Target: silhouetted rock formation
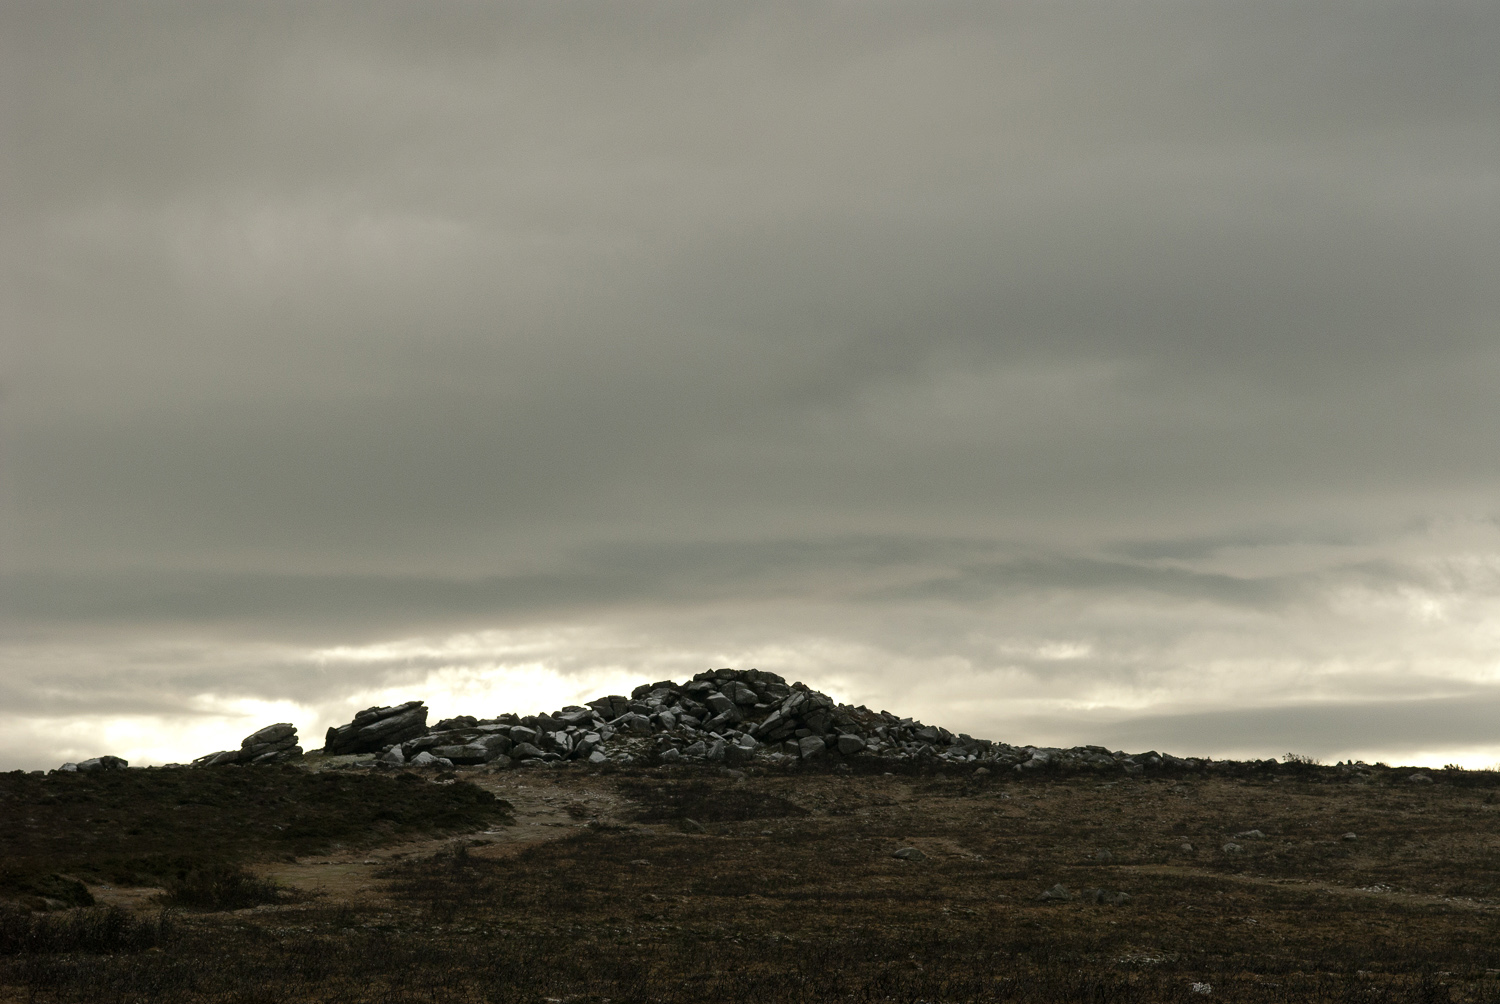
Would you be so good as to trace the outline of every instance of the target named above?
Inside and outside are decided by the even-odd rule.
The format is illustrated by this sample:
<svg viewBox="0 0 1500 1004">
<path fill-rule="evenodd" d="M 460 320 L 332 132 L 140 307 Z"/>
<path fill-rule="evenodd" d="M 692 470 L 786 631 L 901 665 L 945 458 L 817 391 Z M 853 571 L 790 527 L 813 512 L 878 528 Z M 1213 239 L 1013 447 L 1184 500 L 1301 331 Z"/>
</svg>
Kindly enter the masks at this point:
<svg viewBox="0 0 1500 1004">
<path fill-rule="evenodd" d="M 666 681 L 638 686 L 628 696 L 610 695 L 548 714 L 524 715 L 508 713 L 485 719 L 460 714 L 427 727 L 428 709 L 422 701 L 365 709 L 348 724 L 327 729 L 324 751 L 326 755 L 378 754 L 380 763 L 406 766 L 537 765 L 566 760 L 602 764 L 699 762 L 725 765 L 819 761 L 924 761 L 971 764 L 980 772 L 1097 771 L 1137 774 L 1156 768 L 1197 769 L 1208 763 L 1152 752 L 1132 754 L 1096 746 L 1061 748 L 1019 747 L 960 734 L 888 712 L 841 704 L 801 683 L 789 683 L 772 672 L 719 669 L 700 673 L 684 684 Z M 240 750 L 211 754 L 194 761 L 195 766 L 277 763 L 301 755 L 294 725 L 282 723 L 261 729 L 244 740 Z M 64 769 L 99 769 L 81 764 Z"/>
<path fill-rule="evenodd" d="M 244 739 L 239 750 L 225 751 L 205 755 L 194 760 L 193 766 L 214 766 L 230 764 L 266 764 L 286 761 L 301 755 L 303 751 L 297 743 L 297 729 L 292 723 L 279 723 L 262 728 Z"/>
<path fill-rule="evenodd" d="M 330 755 L 337 755 L 379 752 L 395 744 L 427 734 L 426 718 L 429 711 L 422 701 L 410 701 L 400 705 L 367 709 L 357 714 L 351 723 L 327 729 L 323 753 Z"/>
<path fill-rule="evenodd" d="M 100 757 L 92 758 L 75 763 L 65 763 L 58 769 L 63 772 L 89 772 L 120 769 L 128 767 L 128 761 L 114 756 L 106 755 Z"/>
<path fill-rule="evenodd" d="M 710 762 L 732 766 L 755 760 L 772 763 L 862 757 L 900 761 L 929 759 L 1025 772 L 1048 769 L 1138 772 L 1153 766 L 1196 767 L 1199 763 L 1152 752 L 1132 755 L 1095 746 L 1066 749 L 1021 747 L 970 737 L 886 712 L 839 704 L 826 695 L 767 671 L 719 669 L 701 673 L 685 684 L 666 681 L 636 687 L 629 697 L 614 694 L 548 714 L 520 716 L 507 713 L 486 720 L 460 715 L 398 740 L 387 725 L 418 703 L 366 712 L 352 724 L 330 732 L 330 752 L 380 751 L 382 762 L 394 765 L 453 767 L 465 765 L 583 761 L 593 764 L 643 762 Z M 356 734 L 370 737 L 358 742 L 343 737 Z M 385 737 L 381 747 L 372 742 L 377 734 Z"/>
</svg>

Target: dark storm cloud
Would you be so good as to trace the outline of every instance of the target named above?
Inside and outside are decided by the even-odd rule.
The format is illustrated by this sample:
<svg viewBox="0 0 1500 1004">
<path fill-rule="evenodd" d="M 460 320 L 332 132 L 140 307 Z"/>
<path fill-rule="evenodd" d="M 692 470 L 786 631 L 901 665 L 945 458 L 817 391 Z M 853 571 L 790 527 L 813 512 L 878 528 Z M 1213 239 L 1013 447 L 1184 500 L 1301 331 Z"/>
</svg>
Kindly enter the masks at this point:
<svg viewBox="0 0 1500 1004">
<path fill-rule="evenodd" d="M 1273 705 L 1226 682 L 1219 661 L 1275 663 L 1278 681 L 1363 659 L 1368 679 L 1327 687 L 1403 689 L 1408 678 L 1482 677 L 1499 430 L 1500 18 L 1493 5 L 1105 4 L 458 4 L 15 6 L 3 8 L 3 294 L 5 577 L 9 679 L 33 681 L 71 625 L 93 638 L 68 691 L 15 683 L 17 708 L 85 706 L 115 647 L 192 638 L 198 669 L 132 662 L 128 698 L 175 708 L 198 692 L 325 693 L 345 683 L 298 684 L 306 653 L 214 661 L 211 644 L 357 645 L 436 632 L 574 624 L 659 635 L 665 649 L 754 653 L 796 637 L 808 668 L 886 693 L 947 652 L 977 674 L 1018 669 L 1037 699 L 1172 703 L 1178 696 Z M 1358 639 L 1371 609 L 1388 610 L 1387 660 Z M 864 644 L 858 667 L 816 648 Z"/>
</svg>

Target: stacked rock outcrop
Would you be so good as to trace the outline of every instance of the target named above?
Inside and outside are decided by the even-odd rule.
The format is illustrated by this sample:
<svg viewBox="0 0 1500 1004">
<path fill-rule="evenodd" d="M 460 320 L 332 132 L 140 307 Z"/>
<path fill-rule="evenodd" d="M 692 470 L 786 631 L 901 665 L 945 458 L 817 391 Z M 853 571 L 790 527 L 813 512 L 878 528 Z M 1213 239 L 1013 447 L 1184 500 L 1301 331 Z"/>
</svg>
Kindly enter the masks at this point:
<svg viewBox="0 0 1500 1004">
<path fill-rule="evenodd" d="M 193 766 L 215 766 L 231 764 L 269 764 L 290 760 L 301 755 L 303 751 L 298 742 L 296 727 L 290 723 L 277 723 L 261 729 L 242 739 L 241 749 L 208 754 L 193 761 Z"/>
<path fill-rule="evenodd" d="M 520 716 L 509 713 L 485 720 L 461 715 L 399 741 L 392 737 L 379 749 L 381 761 L 392 764 L 452 766 L 508 761 L 535 763 L 570 760 L 601 764 L 609 762 L 784 762 L 853 757 L 960 762 L 1023 772 L 1051 769 L 1138 772 L 1160 765 L 1195 768 L 1199 763 L 1152 752 L 1132 755 L 1095 746 L 1068 749 L 1021 747 L 970 737 L 886 712 L 839 704 L 826 695 L 767 671 L 719 669 L 701 673 L 685 684 L 667 681 L 639 686 L 629 696 L 611 695 L 548 714 Z"/>
<path fill-rule="evenodd" d="M 426 721 L 428 710 L 422 701 L 411 701 L 395 706 L 370 708 L 358 713 L 351 723 L 328 729 L 325 737 L 324 754 L 340 755 L 378 752 L 409 739 L 424 735 L 428 732 Z"/>
</svg>

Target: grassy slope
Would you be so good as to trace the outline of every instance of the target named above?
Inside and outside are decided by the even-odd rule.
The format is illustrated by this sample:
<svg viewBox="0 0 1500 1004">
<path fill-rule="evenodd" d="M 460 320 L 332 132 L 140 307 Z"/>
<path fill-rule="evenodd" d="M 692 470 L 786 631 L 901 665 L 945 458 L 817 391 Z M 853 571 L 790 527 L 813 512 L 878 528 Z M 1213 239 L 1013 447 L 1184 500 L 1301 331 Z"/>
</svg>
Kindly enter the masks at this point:
<svg viewBox="0 0 1500 1004">
<path fill-rule="evenodd" d="M 506 774 L 500 784 L 553 785 L 564 800 L 570 785 L 610 785 L 634 800 L 622 819 L 518 851 L 461 842 L 437 857 L 396 863 L 385 872 L 387 900 L 353 905 L 312 901 L 252 915 L 184 915 L 162 951 L 104 956 L 83 953 L 0 967 L 0 980 L 56 1000 L 145 999 L 162 1002 L 519 1000 L 618 1001 L 1150 1001 L 1194 999 L 1192 983 L 1210 983 L 1216 1000 L 1500 1001 L 1500 808 L 1493 787 L 1343 783 L 1317 773 L 1272 782 L 1187 777 L 1103 783 L 1097 778 L 891 777 L 769 772 L 737 781 L 706 773 L 637 770 L 602 776 L 563 770 Z M 1130 893 L 1124 905 L 1038 901 L 1038 893 L 1060 882 L 1076 892 L 1095 887 Z M 1227 853 L 1221 845 L 1248 828 L 1266 833 Z M 922 862 L 890 857 L 901 845 L 922 848 Z M 707 834 L 679 830 L 684 817 L 706 824 Z"/>
<path fill-rule="evenodd" d="M 228 768 L 205 769 L 171 768 L 37 776 L 17 772 L 0 775 L 0 810 L 7 822 L 0 830 L 0 896 L 54 872 L 114 884 L 154 885 L 192 867 L 312 853 L 336 844 L 366 846 L 410 835 L 474 828 L 505 817 L 508 806 L 470 784 L 434 785 L 409 775 L 385 776 L 350 771 L 308 772 L 292 767 Z"/>
</svg>

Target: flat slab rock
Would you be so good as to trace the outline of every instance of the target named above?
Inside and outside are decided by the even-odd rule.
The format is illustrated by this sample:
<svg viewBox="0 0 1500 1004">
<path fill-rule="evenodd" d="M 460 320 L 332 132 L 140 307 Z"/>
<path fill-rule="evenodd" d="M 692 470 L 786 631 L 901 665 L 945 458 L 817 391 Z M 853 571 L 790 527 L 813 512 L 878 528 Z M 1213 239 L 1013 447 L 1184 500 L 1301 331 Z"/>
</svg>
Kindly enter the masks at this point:
<svg viewBox="0 0 1500 1004">
<path fill-rule="evenodd" d="M 234 764 L 266 764 L 284 762 L 300 756 L 303 751 L 298 742 L 296 725 L 290 723 L 277 723 L 262 728 L 244 738 L 238 750 L 216 752 L 198 758 L 191 762 L 193 766 L 218 766 Z"/>
<path fill-rule="evenodd" d="M 328 728 L 325 738 L 324 752 L 329 755 L 342 755 L 360 753 L 378 753 L 394 744 L 423 735 L 427 732 L 426 722 L 428 711 L 423 701 L 410 701 L 396 706 L 371 708 L 358 713 L 349 724 Z"/>
</svg>

